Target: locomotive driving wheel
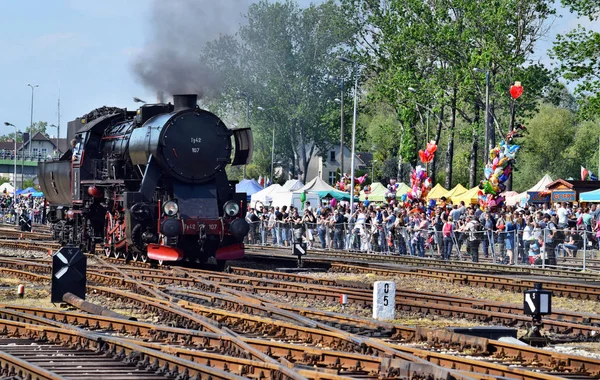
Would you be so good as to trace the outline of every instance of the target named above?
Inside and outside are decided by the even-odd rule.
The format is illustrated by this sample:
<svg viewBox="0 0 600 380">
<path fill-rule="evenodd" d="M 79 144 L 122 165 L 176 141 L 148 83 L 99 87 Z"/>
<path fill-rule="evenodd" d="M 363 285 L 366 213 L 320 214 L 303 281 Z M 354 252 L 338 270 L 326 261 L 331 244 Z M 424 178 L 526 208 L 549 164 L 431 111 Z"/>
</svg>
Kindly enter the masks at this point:
<svg viewBox="0 0 600 380">
<path fill-rule="evenodd" d="M 111 214 L 107 212 L 105 218 L 106 220 L 104 249 L 104 253 L 107 258 L 111 257 L 115 251 L 114 246 L 114 233 L 113 235 L 114 222 Z"/>
</svg>

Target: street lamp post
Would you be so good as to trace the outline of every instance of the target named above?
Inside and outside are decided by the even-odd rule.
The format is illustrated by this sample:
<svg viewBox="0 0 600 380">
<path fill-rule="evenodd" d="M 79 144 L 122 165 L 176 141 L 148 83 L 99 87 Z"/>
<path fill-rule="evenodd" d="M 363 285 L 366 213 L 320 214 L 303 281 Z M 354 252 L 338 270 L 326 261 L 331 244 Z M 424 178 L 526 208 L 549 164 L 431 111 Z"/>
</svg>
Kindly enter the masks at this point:
<svg viewBox="0 0 600 380">
<path fill-rule="evenodd" d="M 340 99 L 337 99 L 341 105 L 340 120 L 341 123 L 340 128 L 340 156 L 341 154 L 340 163 L 340 179 L 344 174 L 344 79 L 342 78 L 329 76 L 329 80 L 335 80 L 339 81 L 340 93 Z"/>
<path fill-rule="evenodd" d="M 250 98 L 248 94 L 240 91 L 238 91 L 237 94 L 238 96 L 245 97 L 246 99 L 246 109 L 247 107 L 246 114 L 246 128 L 249 128 L 249 118 L 250 110 L 249 106 L 250 102 Z M 245 180 L 246 176 L 246 164 L 244 164 L 243 173 L 243 177 Z"/>
<path fill-rule="evenodd" d="M 60 131 L 59 127 L 53 124 L 51 124 L 50 127 L 55 128 L 57 129 L 56 144 L 56 150 L 58 156 L 59 148 L 59 131 Z"/>
<path fill-rule="evenodd" d="M 485 145 L 484 149 L 485 161 L 487 164 L 489 161 L 489 152 L 492 151 L 495 144 L 495 135 L 494 130 L 490 128 L 490 71 L 485 69 L 475 68 L 472 70 L 475 72 L 481 72 L 485 73 L 486 85 L 486 98 L 485 100 L 486 104 L 485 137 Z"/>
<path fill-rule="evenodd" d="M 17 136 L 19 132 L 18 131 L 16 126 L 8 122 L 3 123 L 7 126 L 11 126 L 15 128 L 14 145 L 14 164 L 13 179 L 14 183 L 13 196 L 13 209 L 16 205 L 16 195 L 17 185 L 16 181 L 17 171 Z"/>
<path fill-rule="evenodd" d="M 31 158 L 32 145 L 31 142 L 32 135 L 33 129 L 33 119 L 34 99 L 34 88 L 39 87 L 38 83 L 34 85 L 28 83 L 27 86 L 31 87 L 31 106 L 30 119 L 29 148 L 29 157 Z"/>
<path fill-rule="evenodd" d="M 355 77 L 354 92 L 354 101 L 353 120 L 352 133 L 351 156 L 351 178 L 350 201 L 350 212 L 353 213 L 354 197 L 354 191 L 355 169 L 355 148 L 356 132 L 357 110 L 357 95 L 358 89 L 359 67 L 358 63 L 345 57 L 337 57 L 337 59 L 343 62 L 351 64 L 354 66 Z"/>
</svg>

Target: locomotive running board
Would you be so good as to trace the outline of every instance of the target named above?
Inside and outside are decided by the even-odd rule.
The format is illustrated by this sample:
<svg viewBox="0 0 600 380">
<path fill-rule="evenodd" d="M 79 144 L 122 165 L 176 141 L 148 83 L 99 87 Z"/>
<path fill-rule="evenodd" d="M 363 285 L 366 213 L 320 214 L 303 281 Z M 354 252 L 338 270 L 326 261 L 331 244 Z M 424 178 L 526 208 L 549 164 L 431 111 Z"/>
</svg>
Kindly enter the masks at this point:
<svg viewBox="0 0 600 380">
<path fill-rule="evenodd" d="M 148 258 L 160 261 L 178 261 L 183 259 L 184 255 L 183 251 L 181 249 L 173 247 L 169 247 L 155 244 L 151 244 L 147 246 Z"/>
</svg>

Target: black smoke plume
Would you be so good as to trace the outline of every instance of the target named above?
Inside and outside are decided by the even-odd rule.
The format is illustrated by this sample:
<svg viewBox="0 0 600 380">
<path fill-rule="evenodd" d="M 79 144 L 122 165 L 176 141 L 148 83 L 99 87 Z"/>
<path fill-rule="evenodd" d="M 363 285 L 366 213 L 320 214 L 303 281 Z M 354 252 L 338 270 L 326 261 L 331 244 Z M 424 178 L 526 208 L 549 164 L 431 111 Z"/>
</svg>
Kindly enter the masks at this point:
<svg viewBox="0 0 600 380">
<path fill-rule="evenodd" d="M 134 73 L 147 87 L 170 94 L 183 94 L 194 93 L 202 97 L 207 94 L 218 91 L 221 81 L 219 77 L 200 61 L 199 56 L 205 44 L 217 38 L 222 34 L 234 34 L 239 28 L 251 0 L 155 0 L 152 5 L 149 23 L 149 38 L 142 52 L 133 63 Z"/>
</svg>

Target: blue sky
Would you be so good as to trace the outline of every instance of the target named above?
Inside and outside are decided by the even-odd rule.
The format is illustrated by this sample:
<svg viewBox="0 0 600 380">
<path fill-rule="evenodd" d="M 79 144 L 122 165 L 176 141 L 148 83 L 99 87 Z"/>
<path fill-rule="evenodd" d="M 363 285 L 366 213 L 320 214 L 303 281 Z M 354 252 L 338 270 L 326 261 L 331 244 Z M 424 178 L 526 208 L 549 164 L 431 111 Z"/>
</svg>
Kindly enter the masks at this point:
<svg viewBox="0 0 600 380">
<path fill-rule="evenodd" d="M 61 109 L 61 137 L 66 135 L 66 122 L 84 114 L 95 108 L 106 105 L 136 108 L 132 100 L 133 95 L 148 100 L 155 99 L 154 92 L 146 88 L 136 80 L 131 68 L 132 63 L 148 40 L 152 0 L 29 0 L 11 1 L 0 1 L 0 83 L 2 87 L 0 94 L 0 122 L 9 121 L 23 129 L 30 123 L 31 90 L 27 83 L 40 84 L 35 90 L 34 121 L 47 121 L 51 124 L 57 124 L 57 103 L 60 87 Z M 538 48 L 536 56 L 544 62 L 548 62 L 546 53 L 556 33 L 562 33 L 576 26 L 579 21 L 564 10 L 560 10 L 563 16 L 553 23 L 549 36 Z M 6 134 L 14 130 L 0 124 L 0 134 Z M 587 20 L 580 20 L 587 27 L 593 25 Z M 311 0 L 299 0 L 302 5 L 308 4 Z M 594 25 L 595 29 L 600 31 L 600 26 Z M 55 134 L 55 130 L 49 130 L 50 134 Z"/>
</svg>

